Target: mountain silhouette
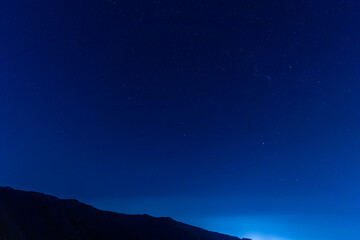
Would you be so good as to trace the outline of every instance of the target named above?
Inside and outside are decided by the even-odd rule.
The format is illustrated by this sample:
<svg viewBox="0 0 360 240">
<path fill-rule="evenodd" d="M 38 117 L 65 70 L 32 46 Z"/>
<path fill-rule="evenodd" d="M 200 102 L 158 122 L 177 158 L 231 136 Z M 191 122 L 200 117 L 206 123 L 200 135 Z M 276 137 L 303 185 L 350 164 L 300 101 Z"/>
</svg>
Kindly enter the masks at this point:
<svg viewBox="0 0 360 240">
<path fill-rule="evenodd" d="M 147 215 L 130 215 L 100 210 L 75 200 L 65 200 L 41 193 L 15 190 L 9 187 L 0 187 L 0 240 L 112 240 L 242 240 L 239 238 L 208 231 L 203 229 L 178 222 L 168 217 L 154 217 Z"/>
</svg>

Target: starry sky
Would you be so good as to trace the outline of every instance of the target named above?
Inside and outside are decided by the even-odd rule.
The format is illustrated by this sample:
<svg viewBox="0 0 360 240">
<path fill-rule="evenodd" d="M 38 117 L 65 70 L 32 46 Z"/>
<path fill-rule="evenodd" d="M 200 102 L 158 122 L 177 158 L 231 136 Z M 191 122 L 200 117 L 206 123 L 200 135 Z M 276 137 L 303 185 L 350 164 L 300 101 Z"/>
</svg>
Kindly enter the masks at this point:
<svg viewBox="0 0 360 240">
<path fill-rule="evenodd" d="M 214 231 L 261 240 L 333 240 L 341 238 L 360 239 L 360 175 L 360 81 L 360 2 L 353 0 L 322 1 L 306 0 L 223 0 L 196 0 L 190 1 L 166 0 L 23 0 L 17 1 L 3 0 L 0 4 L 0 185 L 48 193 L 64 198 L 76 198 L 102 209 L 134 214 L 147 213 L 156 216 L 166 216 Z"/>
</svg>

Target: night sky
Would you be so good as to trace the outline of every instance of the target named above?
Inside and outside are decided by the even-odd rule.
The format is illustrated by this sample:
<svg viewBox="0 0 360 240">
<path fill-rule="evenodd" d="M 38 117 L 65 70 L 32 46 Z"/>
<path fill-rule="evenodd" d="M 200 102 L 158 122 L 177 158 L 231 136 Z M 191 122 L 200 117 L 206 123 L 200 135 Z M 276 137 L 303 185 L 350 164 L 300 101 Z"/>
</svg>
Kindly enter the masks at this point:
<svg viewBox="0 0 360 240">
<path fill-rule="evenodd" d="M 149 0 L 5 0 L 0 2 L 0 185 L 48 193 L 64 198 L 75 198 L 103 209 L 133 214 L 146 213 L 156 216 L 166 216 L 211 230 L 258 240 L 311 240 L 360 239 L 360 4 L 358 0 L 272 0 L 206 0 L 181 1 Z"/>
</svg>

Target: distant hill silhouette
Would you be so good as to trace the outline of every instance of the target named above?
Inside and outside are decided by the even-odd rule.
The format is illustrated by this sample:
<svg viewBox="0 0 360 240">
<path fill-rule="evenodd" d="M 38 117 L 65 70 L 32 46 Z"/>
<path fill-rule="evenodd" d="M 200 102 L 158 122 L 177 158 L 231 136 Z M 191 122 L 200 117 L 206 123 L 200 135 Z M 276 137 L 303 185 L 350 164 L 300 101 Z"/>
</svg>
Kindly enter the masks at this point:
<svg viewBox="0 0 360 240">
<path fill-rule="evenodd" d="M 21 191 L 6 187 L 0 187 L 0 240 L 112 240 L 240 240 L 239 238 L 213 232 L 181 223 L 167 217 L 162 217 L 158 218 L 147 215 L 129 215 L 99 210 L 91 206 L 81 203 L 76 200 L 63 200 L 52 196 L 34 192 Z"/>
</svg>

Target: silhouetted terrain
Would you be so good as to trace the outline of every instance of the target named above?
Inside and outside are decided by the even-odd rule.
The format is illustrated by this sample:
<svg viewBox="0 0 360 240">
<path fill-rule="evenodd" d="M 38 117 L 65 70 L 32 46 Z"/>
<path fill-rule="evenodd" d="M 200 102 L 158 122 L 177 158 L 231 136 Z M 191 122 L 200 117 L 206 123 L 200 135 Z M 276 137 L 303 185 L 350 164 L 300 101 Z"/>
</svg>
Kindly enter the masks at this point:
<svg viewBox="0 0 360 240">
<path fill-rule="evenodd" d="M 62 239 L 81 240 L 105 240 L 109 239 L 138 240 L 241 240 L 237 238 L 205 230 L 175 221 L 170 218 L 158 218 L 145 215 L 129 215 L 99 210 L 75 200 L 64 200 L 51 196 L 39 193 L 15 190 L 7 187 L 0 187 L 0 240 L 58 240 Z"/>
</svg>

